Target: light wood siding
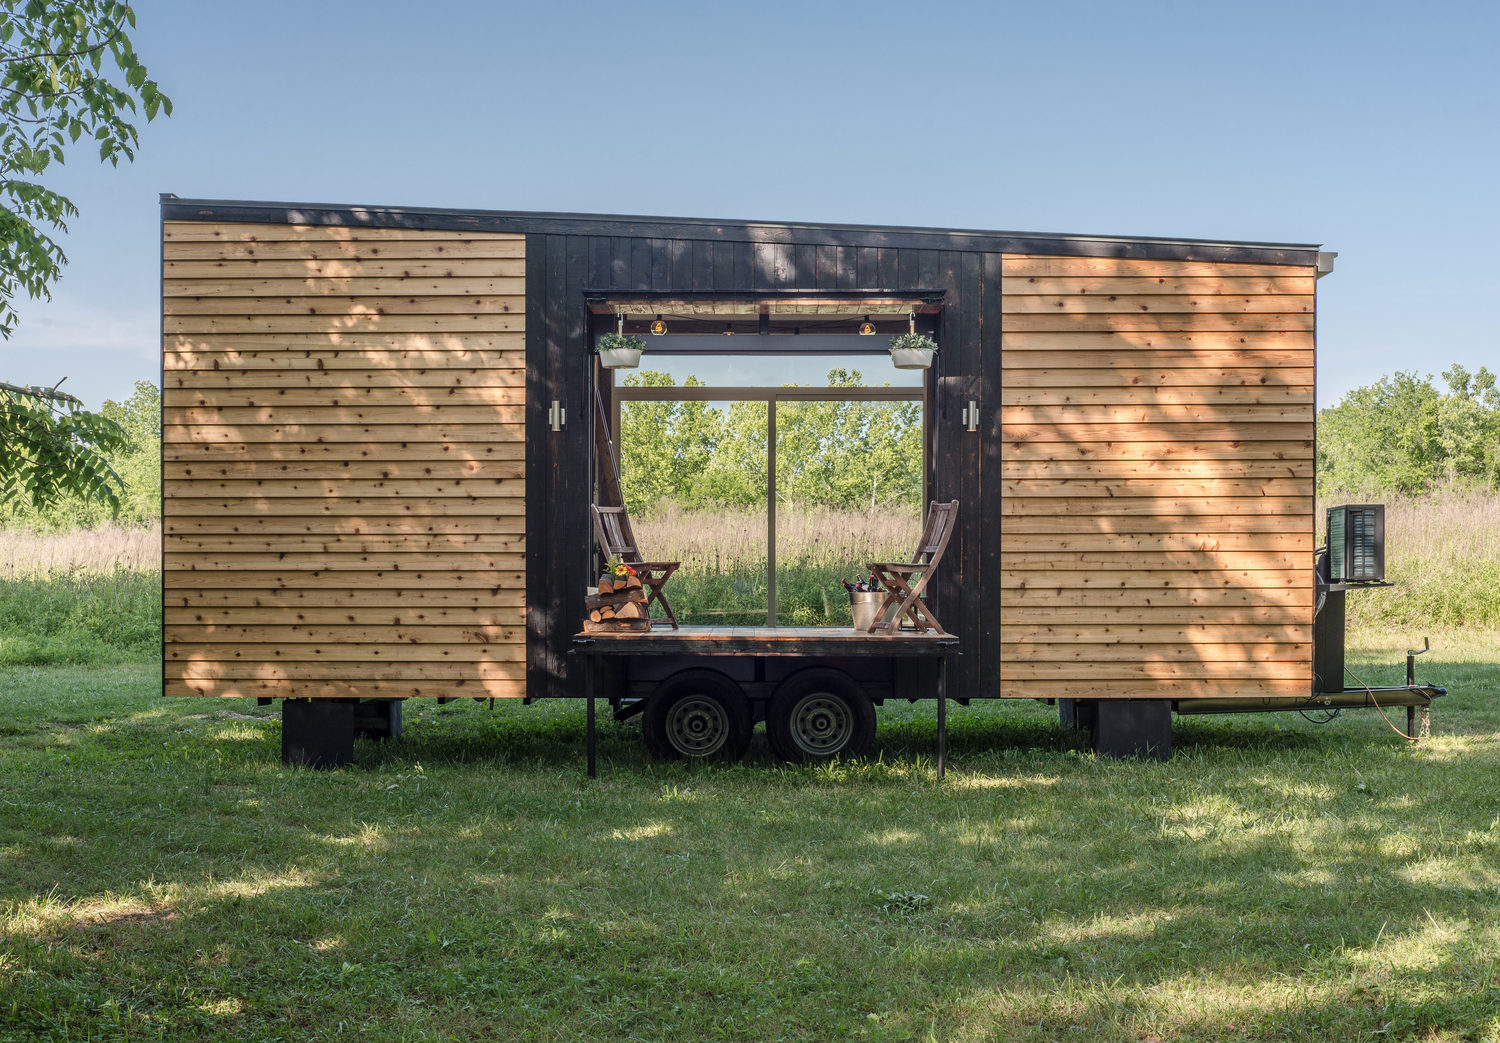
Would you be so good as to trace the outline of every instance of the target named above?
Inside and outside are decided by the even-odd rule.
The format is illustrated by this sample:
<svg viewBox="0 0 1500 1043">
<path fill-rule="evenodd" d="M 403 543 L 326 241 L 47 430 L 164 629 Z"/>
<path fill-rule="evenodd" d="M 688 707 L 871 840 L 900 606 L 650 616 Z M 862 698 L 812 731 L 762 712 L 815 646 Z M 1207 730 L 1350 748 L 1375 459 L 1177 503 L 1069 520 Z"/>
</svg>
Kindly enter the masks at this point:
<svg viewBox="0 0 1500 1043">
<path fill-rule="evenodd" d="M 500 697 L 525 695 L 525 238 L 519 235 L 172 220 L 163 225 L 165 691 L 172 695 L 311 697 Z"/>
<path fill-rule="evenodd" d="M 1002 506 L 1001 529 L 1002 679 L 1006 695 L 1073 698 L 1308 695 L 1312 685 L 1313 550 L 1314 274 L 1311 268 L 1202 262 L 1005 255 L 1002 267 Z"/>
</svg>

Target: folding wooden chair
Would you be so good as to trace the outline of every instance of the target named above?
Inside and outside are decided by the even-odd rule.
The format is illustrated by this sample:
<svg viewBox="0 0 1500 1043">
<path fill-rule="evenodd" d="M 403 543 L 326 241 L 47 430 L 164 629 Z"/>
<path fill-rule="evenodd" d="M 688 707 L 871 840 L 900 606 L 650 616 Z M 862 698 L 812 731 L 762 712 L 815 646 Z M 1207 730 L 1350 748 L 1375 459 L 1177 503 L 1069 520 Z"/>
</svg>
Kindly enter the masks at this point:
<svg viewBox="0 0 1500 1043">
<path fill-rule="evenodd" d="M 603 507 L 591 505 L 596 534 L 600 548 L 607 560 L 618 555 L 622 561 L 634 568 L 649 594 L 645 607 L 648 613 L 653 602 L 659 602 L 673 629 L 680 629 L 673 611 L 662 591 L 663 585 L 680 566 L 680 562 L 644 561 L 636 543 L 625 507 Z"/>
<path fill-rule="evenodd" d="M 883 630 L 888 636 L 895 635 L 908 619 L 915 632 L 933 630 L 940 634 L 948 634 L 922 599 L 922 595 L 942 557 L 953 531 L 960 501 L 955 500 L 947 503 L 931 502 L 926 523 L 911 561 L 898 563 L 886 562 L 869 563 L 868 567 L 885 589 L 886 595 L 868 631 L 872 634 Z"/>
</svg>

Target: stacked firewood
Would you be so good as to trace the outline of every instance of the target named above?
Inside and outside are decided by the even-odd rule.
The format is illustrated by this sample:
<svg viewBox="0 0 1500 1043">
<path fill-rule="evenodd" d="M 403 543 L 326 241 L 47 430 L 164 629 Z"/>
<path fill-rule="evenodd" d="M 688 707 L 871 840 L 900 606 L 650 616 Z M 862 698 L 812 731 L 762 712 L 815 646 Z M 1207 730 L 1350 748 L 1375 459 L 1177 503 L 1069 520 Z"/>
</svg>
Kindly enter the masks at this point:
<svg viewBox="0 0 1500 1043">
<path fill-rule="evenodd" d="M 584 632 L 645 632 L 651 630 L 651 622 L 645 605 L 648 595 L 640 579 L 636 574 L 617 575 L 607 572 L 600 577 L 596 587 L 587 588 L 585 602 L 587 614 L 584 624 Z"/>
</svg>

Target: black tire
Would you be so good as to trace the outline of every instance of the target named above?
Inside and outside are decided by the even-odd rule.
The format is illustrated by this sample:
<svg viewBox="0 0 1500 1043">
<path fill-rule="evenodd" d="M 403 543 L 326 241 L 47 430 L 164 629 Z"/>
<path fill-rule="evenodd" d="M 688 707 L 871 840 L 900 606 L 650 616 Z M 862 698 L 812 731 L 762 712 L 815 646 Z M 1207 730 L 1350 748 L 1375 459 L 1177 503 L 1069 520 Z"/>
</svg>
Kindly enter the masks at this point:
<svg viewBox="0 0 1500 1043">
<path fill-rule="evenodd" d="M 767 737 L 772 749 L 781 759 L 794 762 L 816 762 L 860 757 L 869 750 L 875 734 L 875 711 L 870 699 L 853 679 L 841 671 L 824 668 L 815 668 L 800 672 L 785 680 L 772 695 L 766 718 Z"/>
<path fill-rule="evenodd" d="M 753 725 L 747 700 L 738 685 L 723 675 L 710 670 L 695 669 L 683 671 L 667 679 L 648 700 L 643 716 L 643 736 L 648 748 L 656 756 L 669 759 L 737 760 L 743 757 L 750 742 Z"/>
</svg>

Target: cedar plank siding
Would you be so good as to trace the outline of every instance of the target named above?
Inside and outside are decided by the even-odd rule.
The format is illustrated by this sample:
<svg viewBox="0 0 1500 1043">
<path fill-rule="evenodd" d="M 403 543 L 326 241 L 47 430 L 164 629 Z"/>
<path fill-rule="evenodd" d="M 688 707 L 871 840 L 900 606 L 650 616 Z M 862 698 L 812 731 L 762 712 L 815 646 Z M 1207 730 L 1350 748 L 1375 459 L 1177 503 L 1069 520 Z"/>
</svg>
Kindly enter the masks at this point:
<svg viewBox="0 0 1500 1043">
<path fill-rule="evenodd" d="M 1071 698 L 1247 695 L 1306 696 L 1312 691 L 1313 568 L 1314 269 L 1297 266 L 1008 254 L 1003 257 L 1001 419 L 1001 673 L 1008 695 Z"/>
<path fill-rule="evenodd" d="M 518 696 L 525 694 L 526 426 L 526 237 L 465 231 L 167 220 L 163 226 L 164 673 L 168 695 L 311 697 Z"/>
</svg>

